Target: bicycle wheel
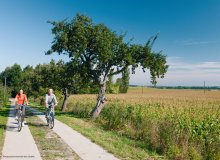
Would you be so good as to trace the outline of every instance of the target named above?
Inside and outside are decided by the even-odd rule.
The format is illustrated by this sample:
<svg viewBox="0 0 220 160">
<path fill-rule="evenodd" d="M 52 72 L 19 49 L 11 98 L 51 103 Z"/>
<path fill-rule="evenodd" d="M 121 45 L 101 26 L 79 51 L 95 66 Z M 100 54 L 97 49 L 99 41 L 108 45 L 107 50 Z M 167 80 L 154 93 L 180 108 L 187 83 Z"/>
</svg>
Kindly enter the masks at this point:
<svg viewBox="0 0 220 160">
<path fill-rule="evenodd" d="M 22 128 L 22 113 L 19 113 L 18 116 L 18 131 L 20 132 Z"/>
<path fill-rule="evenodd" d="M 49 117 L 49 127 L 51 130 L 54 126 L 54 116 L 52 112 L 51 113 Z"/>
<path fill-rule="evenodd" d="M 48 127 L 49 125 L 49 117 L 47 115 L 46 119 Z"/>
</svg>

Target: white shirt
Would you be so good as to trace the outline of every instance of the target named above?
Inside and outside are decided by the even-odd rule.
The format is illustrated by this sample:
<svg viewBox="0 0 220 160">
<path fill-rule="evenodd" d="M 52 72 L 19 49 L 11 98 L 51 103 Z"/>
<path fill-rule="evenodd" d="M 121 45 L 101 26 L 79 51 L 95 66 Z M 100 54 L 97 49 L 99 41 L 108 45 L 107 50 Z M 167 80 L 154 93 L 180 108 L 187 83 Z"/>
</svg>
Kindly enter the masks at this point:
<svg viewBox="0 0 220 160">
<path fill-rule="evenodd" d="M 54 105 L 53 106 L 58 104 L 56 97 L 54 94 L 49 94 L 51 95 L 47 94 L 46 95 L 46 101 L 45 99 L 46 106 L 50 105 Z"/>
</svg>

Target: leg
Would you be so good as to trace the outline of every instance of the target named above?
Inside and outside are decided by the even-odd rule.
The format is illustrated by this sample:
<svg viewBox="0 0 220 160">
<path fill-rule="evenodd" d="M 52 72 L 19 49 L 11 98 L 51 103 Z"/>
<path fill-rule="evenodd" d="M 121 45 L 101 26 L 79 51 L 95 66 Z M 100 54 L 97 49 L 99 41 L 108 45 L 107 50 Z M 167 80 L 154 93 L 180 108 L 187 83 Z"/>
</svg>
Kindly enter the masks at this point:
<svg viewBox="0 0 220 160">
<path fill-rule="evenodd" d="M 22 108 L 23 116 L 25 116 L 25 106 L 23 104 Z"/>
<path fill-rule="evenodd" d="M 54 107 L 52 108 L 53 116 L 55 115 L 55 108 Z"/>
<path fill-rule="evenodd" d="M 47 117 L 49 113 L 49 108 L 46 107 L 45 112 L 45 117 Z"/>
<path fill-rule="evenodd" d="M 18 111 L 18 105 L 15 105 L 14 109 L 14 113 L 15 117 L 17 117 Z"/>
<path fill-rule="evenodd" d="M 22 112 L 22 117 L 21 118 L 22 122 L 22 126 L 24 126 L 24 122 L 25 114 L 25 106 L 24 105 L 20 106 L 23 108 L 21 108 Z"/>
</svg>

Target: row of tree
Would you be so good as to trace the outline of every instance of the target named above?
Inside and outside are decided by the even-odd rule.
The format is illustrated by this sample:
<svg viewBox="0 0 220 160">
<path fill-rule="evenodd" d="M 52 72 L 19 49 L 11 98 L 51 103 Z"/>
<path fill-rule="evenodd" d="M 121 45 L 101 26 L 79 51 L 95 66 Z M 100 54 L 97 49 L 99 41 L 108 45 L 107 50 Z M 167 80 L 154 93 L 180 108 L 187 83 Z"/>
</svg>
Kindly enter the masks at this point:
<svg viewBox="0 0 220 160">
<path fill-rule="evenodd" d="M 6 106 L 9 96 L 9 92 L 10 90 L 7 91 L 5 85 L 2 85 L 4 84 L 0 82 L 0 111 L 2 106 Z"/>
<path fill-rule="evenodd" d="M 11 92 L 11 96 L 14 97 L 19 90 L 22 89 L 25 91 L 28 96 L 32 96 L 35 99 L 42 95 L 44 95 L 48 88 L 53 88 L 57 92 L 58 96 L 64 97 L 64 100 L 61 109 L 64 110 L 69 94 L 92 93 L 97 93 L 99 89 L 99 86 L 91 81 L 83 80 L 80 75 L 72 71 L 70 63 L 65 63 L 61 60 L 57 62 L 51 59 L 51 62 L 47 64 L 40 64 L 35 67 L 29 65 L 22 69 L 20 65 L 16 64 L 10 67 L 8 67 L 0 73 L 0 78 L 2 83 L 5 83 L 5 77 L 7 81 L 7 87 L 9 87 Z M 126 71 L 122 74 L 122 78 L 117 79 L 116 83 L 113 82 L 112 78 L 108 81 L 108 85 L 107 92 L 110 93 L 126 93 L 128 88 L 129 82 L 129 74 L 128 70 L 124 70 Z M 0 92 L 0 95 L 4 93 Z"/>
<path fill-rule="evenodd" d="M 166 63 L 166 56 L 159 52 L 152 51 L 152 47 L 155 41 L 158 37 L 158 35 L 152 37 L 143 45 L 135 44 L 131 44 L 131 41 L 127 42 L 124 41 L 125 34 L 118 34 L 107 27 L 103 24 L 97 24 L 93 23 L 92 19 L 86 16 L 78 14 L 72 20 L 68 21 L 67 20 L 55 22 L 56 21 L 51 21 L 48 23 L 52 24 L 52 33 L 54 36 L 51 47 L 46 53 L 47 56 L 53 53 L 64 54 L 69 55 L 70 61 L 65 64 L 61 61 L 57 63 L 52 62 L 49 64 L 43 65 L 39 65 L 34 68 L 28 66 L 22 70 L 17 64 L 11 68 L 5 70 L 9 70 L 13 68 L 17 71 L 2 73 L 3 78 L 5 76 L 14 83 L 12 84 L 8 83 L 12 87 L 18 86 L 22 87 L 35 96 L 42 92 L 42 89 L 46 87 L 51 87 L 58 90 L 60 89 L 64 96 L 63 108 L 65 105 L 68 95 L 67 88 L 74 92 L 75 92 L 79 89 L 86 88 L 99 88 L 99 92 L 96 105 L 91 113 L 94 118 L 98 116 L 105 104 L 106 100 L 105 95 L 107 91 L 111 91 L 112 79 L 113 76 L 122 73 L 123 77 L 129 77 L 129 67 L 134 75 L 136 67 L 142 67 L 144 73 L 146 68 L 150 70 L 152 84 L 156 85 L 156 78 L 163 78 L 165 73 L 167 72 L 168 67 Z M 121 79 L 116 82 L 120 84 L 120 92 L 126 92 L 129 78 Z M 19 85 L 23 83 L 23 87 Z M 14 73 L 14 76 L 9 75 Z"/>
</svg>

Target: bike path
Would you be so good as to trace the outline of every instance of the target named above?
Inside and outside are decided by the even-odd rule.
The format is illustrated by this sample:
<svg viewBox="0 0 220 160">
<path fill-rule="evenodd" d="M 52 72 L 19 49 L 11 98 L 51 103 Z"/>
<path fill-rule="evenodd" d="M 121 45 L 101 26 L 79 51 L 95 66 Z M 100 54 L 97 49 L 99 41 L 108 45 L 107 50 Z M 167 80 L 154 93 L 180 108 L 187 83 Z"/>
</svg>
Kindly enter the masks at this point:
<svg viewBox="0 0 220 160">
<path fill-rule="evenodd" d="M 55 119 L 55 127 L 54 125 L 53 131 L 61 137 L 64 141 L 66 143 L 73 149 L 78 156 L 84 160 L 118 160 L 115 156 L 109 153 L 101 147 L 82 135 L 65 124 Z M 29 108 L 32 112 L 38 116 L 43 122 L 47 123 L 45 117 L 42 113 L 35 110 L 36 109 Z"/>
<path fill-rule="evenodd" d="M 6 133 L 3 149 L 1 159 L 4 160 L 14 160 L 12 159 L 18 160 L 22 159 L 27 160 L 41 160 L 41 157 L 37 147 L 29 129 L 27 125 L 24 126 L 20 132 L 18 132 L 17 124 L 17 120 L 15 120 L 14 113 L 13 114 L 14 108 L 14 107 L 15 106 L 11 105 L 10 111 L 8 119 Z"/>
</svg>

